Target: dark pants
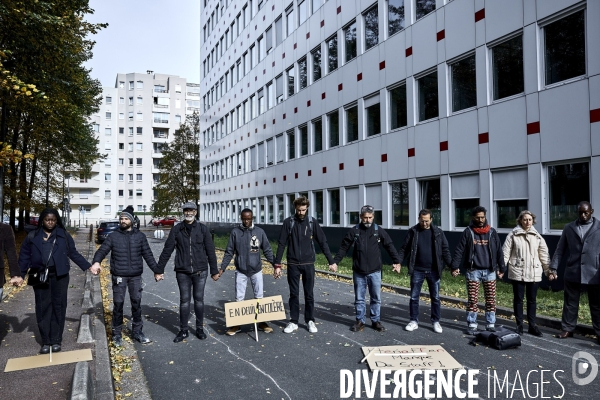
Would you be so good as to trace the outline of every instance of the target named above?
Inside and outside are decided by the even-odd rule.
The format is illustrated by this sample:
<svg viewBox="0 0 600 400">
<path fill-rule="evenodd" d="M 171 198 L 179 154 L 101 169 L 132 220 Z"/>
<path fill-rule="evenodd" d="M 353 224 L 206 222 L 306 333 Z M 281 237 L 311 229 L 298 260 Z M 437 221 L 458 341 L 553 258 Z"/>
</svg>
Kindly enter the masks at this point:
<svg viewBox="0 0 600 400">
<path fill-rule="evenodd" d="M 411 297 L 409 302 L 410 314 L 410 320 L 417 322 L 419 322 L 419 303 L 422 286 L 424 281 L 427 281 L 431 303 L 431 323 L 439 322 L 441 317 L 441 303 L 439 295 L 440 281 L 440 277 L 438 271 L 430 271 L 426 272 L 420 271 L 413 271 L 410 284 L 411 286 Z"/>
<path fill-rule="evenodd" d="M 123 321 L 123 307 L 127 290 L 129 290 L 129 294 L 131 306 L 132 318 L 132 331 L 134 335 L 142 331 L 143 326 L 141 305 L 142 295 L 142 277 L 140 275 L 132 277 L 122 277 L 112 276 L 113 302 L 113 312 L 112 321 L 113 337 L 117 336 L 121 336 Z"/>
<path fill-rule="evenodd" d="M 527 307 L 527 319 L 530 327 L 536 325 L 536 300 L 539 283 L 537 282 L 528 282 L 516 281 L 512 280 L 513 290 L 513 305 L 515 318 L 518 326 L 523 324 L 523 301 L 526 293 Z"/>
<path fill-rule="evenodd" d="M 69 273 L 58 277 L 54 274 L 49 274 L 47 283 L 34 286 L 35 304 L 36 318 L 41 337 L 43 345 L 61 344 L 66 315 L 67 301 L 67 294 L 69 282 Z"/>
<path fill-rule="evenodd" d="M 562 316 L 562 330 L 565 331 L 572 332 L 576 329 L 580 295 L 583 285 L 575 282 L 564 281 L 564 300 Z M 600 285 L 587 285 L 587 290 L 592 323 L 595 332 L 600 338 Z"/>
<path fill-rule="evenodd" d="M 304 314 L 306 324 L 310 321 L 314 321 L 314 297 L 313 293 L 314 287 L 314 277 L 315 275 L 314 264 L 296 265 L 288 265 L 288 282 L 290 293 L 289 303 L 290 313 L 290 321 L 298 325 L 298 322 L 300 309 L 299 300 L 299 282 L 301 276 L 303 285 L 305 304 L 305 310 Z"/>
<path fill-rule="evenodd" d="M 180 294 L 180 330 L 188 330 L 188 323 L 190 312 L 190 305 L 192 294 L 193 292 L 194 304 L 194 308 L 196 319 L 196 330 L 202 329 L 203 325 L 204 303 L 204 290 L 209 271 L 207 270 L 192 274 L 176 272 L 176 278 L 178 283 Z"/>
</svg>

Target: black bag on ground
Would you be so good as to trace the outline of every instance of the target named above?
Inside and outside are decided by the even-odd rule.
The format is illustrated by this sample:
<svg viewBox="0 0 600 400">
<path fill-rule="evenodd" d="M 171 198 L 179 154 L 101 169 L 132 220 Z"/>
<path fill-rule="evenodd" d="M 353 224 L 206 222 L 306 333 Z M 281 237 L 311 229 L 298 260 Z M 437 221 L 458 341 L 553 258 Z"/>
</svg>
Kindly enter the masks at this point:
<svg viewBox="0 0 600 400">
<path fill-rule="evenodd" d="M 513 331 L 505 328 L 504 326 L 499 326 L 495 332 L 483 331 L 477 333 L 470 343 L 475 346 L 477 342 L 485 344 L 499 350 L 504 350 L 521 346 L 521 339 L 520 335 Z"/>
</svg>

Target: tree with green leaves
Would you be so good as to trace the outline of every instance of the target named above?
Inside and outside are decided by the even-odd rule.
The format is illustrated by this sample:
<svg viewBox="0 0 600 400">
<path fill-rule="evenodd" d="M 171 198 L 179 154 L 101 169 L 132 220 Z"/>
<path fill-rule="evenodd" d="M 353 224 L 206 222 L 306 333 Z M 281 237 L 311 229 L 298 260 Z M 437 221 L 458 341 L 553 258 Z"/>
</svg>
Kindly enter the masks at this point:
<svg viewBox="0 0 600 400">
<path fill-rule="evenodd" d="M 93 42 L 89 37 L 108 25 L 88 23 L 85 19 L 86 15 L 93 13 L 88 0 L 1 0 L 0 7 L 0 104 L 2 111 L 0 122 L 0 141 L 5 149 L 9 146 L 18 155 L 32 154 L 34 157 L 10 157 L 2 164 L 5 169 L 0 176 L 0 196 L 5 201 L 0 205 L 10 207 L 10 219 L 13 224 L 17 213 L 22 228 L 31 210 L 38 211 L 46 205 L 55 206 L 62 203 L 61 185 L 64 180 L 63 171 L 88 170 L 101 157 L 97 149 L 98 141 L 89 122 L 89 116 L 97 110 L 101 100 L 101 87 L 99 82 L 90 77 L 90 71 L 82 65 L 92 57 Z M 49 201 L 42 201 L 45 196 Z"/>
<path fill-rule="evenodd" d="M 152 210 L 153 216 L 164 216 L 172 213 L 178 209 L 183 203 L 192 202 L 199 205 L 199 115 L 195 113 L 186 117 L 186 122 L 175 131 L 171 142 L 164 145 L 162 152 L 163 157 L 160 162 L 159 168 L 160 172 L 159 182 L 155 187 L 156 195 Z"/>
</svg>

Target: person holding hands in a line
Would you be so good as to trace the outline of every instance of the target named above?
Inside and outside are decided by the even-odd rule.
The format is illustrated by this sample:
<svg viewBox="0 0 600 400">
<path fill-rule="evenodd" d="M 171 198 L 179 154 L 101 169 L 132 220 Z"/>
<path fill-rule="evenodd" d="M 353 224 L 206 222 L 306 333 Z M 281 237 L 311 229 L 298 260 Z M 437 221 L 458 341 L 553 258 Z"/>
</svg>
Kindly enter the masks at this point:
<svg viewBox="0 0 600 400">
<path fill-rule="evenodd" d="M 164 269 L 174 250 L 177 249 L 174 268 L 180 294 L 180 330 L 172 342 L 178 343 L 189 337 L 189 322 L 191 297 L 193 297 L 196 322 L 196 336 L 201 340 L 208 338 L 204 330 L 204 292 L 209 270 L 213 278 L 218 272 L 217 258 L 212 237 L 206 225 L 196 221 L 197 207 L 195 203 L 189 202 L 183 205 L 184 221 L 172 228 L 166 241 L 158 263 L 159 274 L 157 280 L 164 279 Z"/>
<path fill-rule="evenodd" d="M 103 259 L 111 252 L 110 269 L 112 277 L 113 303 L 112 328 L 112 341 L 115 346 L 122 346 L 123 309 L 126 294 L 128 289 L 131 306 L 132 318 L 132 338 L 143 344 L 151 343 L 150 339 L 145 336 L 142 330 L 143 326 L 141 302 L 143 286 L 142 282 L 143 264 L 143 259 L 154 273 L 155 279 L 159 280 L 160 272 L 145 235 L 134 227 L 134 219 L 133 208 L 130 206 L 121 212 L 119 220 L 120 228 L 108 236 L 93 257 L 93 267 L 99 267 Z"/>
<path fill-rule="evenodd" d="M 517 325 L 517 333 L 523 335 L 523 300 L 526 292 L 527 307 L 528 333 L 539 337 L 544 336 L 536 324 L 536 299 L 538 286 L 544 271 L 548 276 L 550 258 L 547 245 L 544 239 L 533 226 L 536 221 L 535 215 L 526 209 L 518 215 L 517 225 L 508 235 L 503 245 L 504 261 L 508 268 L 508 276 L 513 286 L 513 303 L 514 313 Z"/>
<path fill-rule="evenodd" d="M 222 261 L 220 270 L 218 274 L 212 276 L 215 281 L 222 275 L 233 257 L 236 269 L 235 274 L 236 301 L 243 301 L 244 299 L 248 280 L 250 280 L 252 286 L 255 299 L 263 299 L 263 282 L 261 249 L 267 261 L 273 264 L 273 253 L 266 232 L 253 224 L 253 214 L 251 210 L 246 208 L 241 211 L 241 224 L 232 229 Z M 265 322 L 258 323 L 258 329 L 268 333 L 274 330 Z M 241 326 L 232 326 L 225 334 L 232 336 L 241 331 Z"/>
<path fill-rule="evenodd" d="M 486 216 L 487 210 L 480 205 L 472 209 L 472 219 L 469 225 L 463 232 L 460 240 L 455 250 L 452 265 L 452 274 L 455 278 L 459 273 L 459 269 L 462 263 L 466 270 L 466 276 L 468 300 L 467 311 L 468 335 L 477 333 L 478 297 L 480 284 L 483 283 L 485 302 L 486 331 L 495 332 L 496 290 L 496 276 L 501 280 L 506 270 L 502 246 L 497 231 L 489 225 Z"/>
<path fill-rule="evenodd" d="M 593 328 L 597 336 L 597 340 L 600 345 L 600 221 L 591 215 L 594 211 L 589 201 L 581 201 L 577 207 L 578 219 L 566 225 L 563 230 L 550 265 L 550 280 L 556 279 L 558 267 L 567 250 L 569 254 L 564 274 L 564 300 L 561 326 L 562 330 L 558 335 L 562 340 L 572 336 L 577 324 L 580 295 L 586 284 Z"/>
<path fill-rule="evenodd" d="M 300 309 L 299 300 L 299 291 L 300 277 L 302 279 L 305 301 L 305 321 L 310 333 L 318 332 L 314 318 L 314 286 L 315 270 L 314 265 L 316 258 L 314 240 L 316 240 L 328 261 L 329 265 L 334 263 L 328 246 L 326 237 L 319 223 L 312 217 L 308 216 L 309 200 L 302 196 L 294 200 L 295 215 L 284 219 L 278 242 L 277 252 L 274 263 L 274 278 L 278 278 L 282 276 L 281 261 L 285 249 L 287 246 L 287 274 L 290 293 L 289 303 L 290 313 L 290 321 L 284 329 L 284 333 L 291 333 L 297 330 Z"/>
<path fill-rule="evenodd" d="M 61 351 L 62 338 L 66 317 L 67 299 L 70 277 L 70 259 L 84 271 L 89 269 L 92 274 L 98 274 L 101 270 L 100 265 L 91 265 L 76 249 L 74 240 L 65 228 L 57 210 L 50 208 L 45 208 L 40 215 L 38 228 L 27 235 L 20 249 L 19 264 L 22 279 L 29 272 L 40 272 L 47 268 L 48 272 L 47 282 L 33 285 L 35 300 L 35 312 L 42 343 L 40 354 L 47 354 L 51 351 L 56 352 Z"/>
<path fill-rule="evenodd" d="M 441 315 L 441 303 L 439 294 L 442 272 L 445 265 L 451 265 L 452 259 L 447 240 L 443 231 L 432 223 L 431 210 L 424 209 L 419 212 L 418 223 L 409 229 L 399 253 L 399 258 L 402 262 L 407 255 L 409 259 L 408 272 L 410 276 L 411 296 L 409 303 L 410 320 L 404 330 L 413 331 L 419 328 L 419 301 L 423 282 L 427 281 L 431 302 L 431 322 L 436 333 L 443 333 L 440 323 Z M 399 266 L 395 271 L 400 272 Z"/>
<path fill-rule="evenodd" d="M 392 259 L 394 270 L 400 270 L 400 259 L 391 239 L 388 233 L 374 222 L 374 208 L 368 204 L 361 208 L 360 215 L 360 223 L 349 230 L 343 240 L 330 268 L 334 273 L 337 269 L 337 264 L 343 259 L 350 247 L 354 246 L 353 257 L 353 279 L 355 298 L 355 309 L 356 321 L 349 330 L 356 332 L 364 330 L 366 311 L 366 306 L 365 302 L 367 287 L 370 295 L 370 318 L 372 328 L 380 332 L 386 331 L 380 321 L 382 264 L 380 242 Z"/>
</svg>

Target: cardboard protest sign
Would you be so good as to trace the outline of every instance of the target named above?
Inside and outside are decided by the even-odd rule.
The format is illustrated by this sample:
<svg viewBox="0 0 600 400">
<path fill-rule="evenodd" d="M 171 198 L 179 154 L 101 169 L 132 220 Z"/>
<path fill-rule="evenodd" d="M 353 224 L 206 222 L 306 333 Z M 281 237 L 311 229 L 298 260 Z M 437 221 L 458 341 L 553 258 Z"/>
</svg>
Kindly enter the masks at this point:
<svg viewBox="0 0 600 400">
<path fill-rule="evenodd" d="M 286 319 L 284 304 L 281 295 L 237 302 L 225 303 L 226 326 L 228 327 L 269 321 Z"/>
<path fill-rule="evenodd" d="M 363 347 L 362 349 L 369 366 L 370 370 L 401 370 L 424 369 L 437 369 L 446 370 L 463 368 L 444 348 L 438 345 L 415 345 L 413 346 L 395 346 Z"/>
<path fill-rule="evenodd" d="M 64 364 L 75 363 L 81 361 L 92 361 L 92 354 L 90 349 L 81 349 L 81 350 L 53 353 L 51 357 L 49 354 L 26 357 L 9 359 L 6 365 L 4 372 L 16 371 Z"/>
</svg>

